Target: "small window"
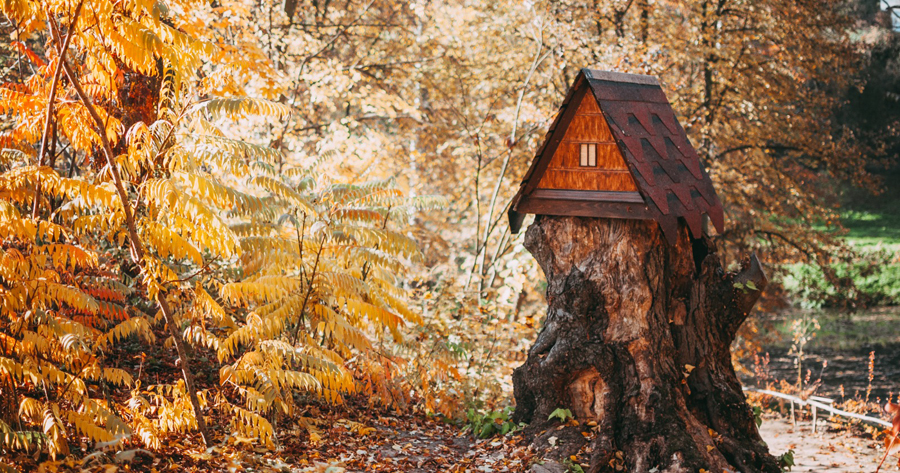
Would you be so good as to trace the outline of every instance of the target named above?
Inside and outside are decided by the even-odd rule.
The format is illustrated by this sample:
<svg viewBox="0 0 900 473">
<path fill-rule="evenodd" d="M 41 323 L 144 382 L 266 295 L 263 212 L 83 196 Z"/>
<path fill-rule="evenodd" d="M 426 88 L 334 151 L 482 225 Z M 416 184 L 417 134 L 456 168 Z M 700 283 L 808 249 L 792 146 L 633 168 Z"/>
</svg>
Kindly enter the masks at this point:
<svg viewBox="0 0 900 473">
<path fill-rule="evenodd" d="M 593 143 L 588 144 L 580 144 L 580 167 L 596 167 L 597 164 L 596 159 L 597 145 Z"/>
</svg>

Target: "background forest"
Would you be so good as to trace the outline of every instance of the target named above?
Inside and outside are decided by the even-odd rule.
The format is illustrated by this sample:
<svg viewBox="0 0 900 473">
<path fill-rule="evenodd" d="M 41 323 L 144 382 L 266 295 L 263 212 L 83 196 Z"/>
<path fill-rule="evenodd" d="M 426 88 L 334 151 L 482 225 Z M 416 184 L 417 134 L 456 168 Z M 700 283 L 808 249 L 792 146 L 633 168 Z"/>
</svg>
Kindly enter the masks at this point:
<svg viewBox="0 0 900 473">
<path fill-rule="evenodd" d="M 304 445 L 304 463 L 343 409 L 428 415 L 454 424 L 495 412 L 488 424 L 513 429 L 497 419 L 511 402 L 511 369 L 521 363 L 546 310 L 543 275 L 506 222 L 506 208 L 576 73 L 584 67 L 657 75 L 725 204 L 727 231 L 716 238 L 730 266 L 752 250 L 765 262 L 776 283 L 735 347 L 735 362 L 747 366 L 778 331 L 793 336 L 771 312 L 789 307 L 841 309 L 846 312 L 900 304 L 900 181 L 895 163 L 900 115 L 900 13 L 883 0 L 394 1 L 390 0 L 7 0 L 2 3 L 0 114 L 0 447 L 3 469 L 28 471 L 44 461 L 49 468 L 99 468 L 124 452 L 159 452 L 176 445 L 198 454 L 184 461 L 222 463 L 205 448 L 228 445 L 229 458 L 282 451 L 292 438 Z M 356 436 L 368 436 L 371 428 L 358 419 L 341 424 Z"/>
</svg>

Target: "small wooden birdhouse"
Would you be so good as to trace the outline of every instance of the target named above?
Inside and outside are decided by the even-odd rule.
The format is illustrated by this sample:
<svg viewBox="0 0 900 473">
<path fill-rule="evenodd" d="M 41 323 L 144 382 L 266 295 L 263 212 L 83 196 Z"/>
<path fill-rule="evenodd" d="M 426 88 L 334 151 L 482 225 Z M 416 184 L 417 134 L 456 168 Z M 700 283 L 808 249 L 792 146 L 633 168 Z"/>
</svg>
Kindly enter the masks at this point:
<svg viewBox="0 0 900 473">
<path fill-rule="evenodd" d="M 679 217 L 683 219 L 695 238 L 700 238 L 703 231 L 703 215 L 707 215 L 720 233 L 724 230 L 723 210 L 710 179 L 678 120 L 657 79 L 650 76 L 584 69 L 577 76 L 509 208 L 508 216 L 513 233 L 518 233 L 526 214 L 656 220 L 672 245 L 677 239 Z"/>
</svg>

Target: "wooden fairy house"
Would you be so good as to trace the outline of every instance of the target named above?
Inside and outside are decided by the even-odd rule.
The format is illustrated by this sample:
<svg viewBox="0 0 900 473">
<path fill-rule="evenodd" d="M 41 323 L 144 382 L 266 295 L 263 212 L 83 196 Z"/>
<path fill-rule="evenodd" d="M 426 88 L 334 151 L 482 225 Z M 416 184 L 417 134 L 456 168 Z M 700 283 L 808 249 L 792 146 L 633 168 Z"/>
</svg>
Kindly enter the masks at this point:
<svg viewBox="0 0 900 473">
<path fill-rule="evenodd" d="M 703 233 L 703 215 L 707 215 L 721 234 L 724 224 L 723 210 L 710 179 L 688 139 L 657 79 L 650 76 L 584 69 L 579 72 L 509 208 L 508 216 L 513 233 L 519 233 L 525 214 L 656 220 L 670 244 L 677 240 L 679 218 L 683 219 L 696 239 Z"/>
</svg>

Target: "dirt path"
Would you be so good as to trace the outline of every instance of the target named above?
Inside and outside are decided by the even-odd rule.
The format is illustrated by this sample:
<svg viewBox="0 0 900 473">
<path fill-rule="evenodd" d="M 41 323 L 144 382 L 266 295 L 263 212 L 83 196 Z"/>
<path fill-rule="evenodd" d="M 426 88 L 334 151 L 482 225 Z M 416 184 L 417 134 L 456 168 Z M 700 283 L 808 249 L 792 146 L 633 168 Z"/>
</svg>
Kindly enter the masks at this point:
<svg viewBox="0 0 900 473">
<path fill-rule="evenodd" d="M 820 424 L 817 432 L 813 434 L 811 422 L 798 422 L 796 426 L 792 426 L 789 420 L 766 416 L 760 429 L 760 433 L 774 455 L 779 455 L 790 449 L 794 450 L 795 465 L 791 473 L 817 473 L 821 472 L 846 473 L 874 472 L 883 454 L 883 446 L 878 442 L 859 437 L 843 430 L 833 430 Z M 898 472 L 896 456 L 894 460 L 888 459 L 881 471 L 887 473 Z"/>
</svg>

